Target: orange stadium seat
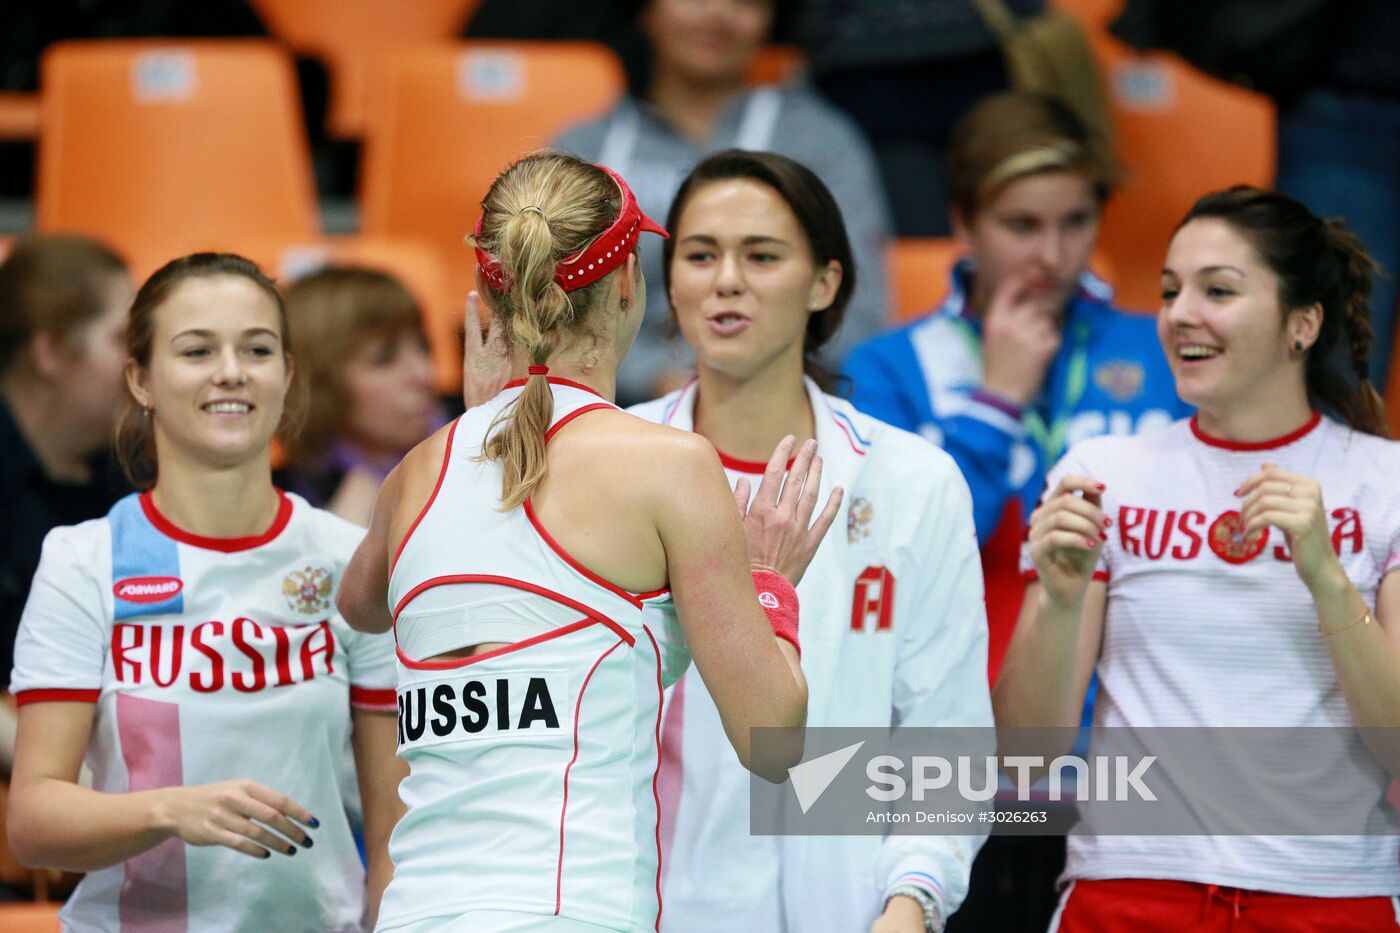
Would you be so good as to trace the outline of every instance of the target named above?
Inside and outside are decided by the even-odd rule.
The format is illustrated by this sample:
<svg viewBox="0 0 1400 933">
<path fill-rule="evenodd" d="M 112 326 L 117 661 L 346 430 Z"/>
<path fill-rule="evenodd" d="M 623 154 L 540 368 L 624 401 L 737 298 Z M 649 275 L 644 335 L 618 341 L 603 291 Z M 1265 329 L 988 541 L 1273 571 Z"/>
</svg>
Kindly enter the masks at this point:
<svg viewBox="0 0 1400 933">
<path fill-rule="evenodd" d="M 888 274 L 890 284 L 892 321 L 897 322 L 907 321 L 931 311 L 946 297 L 951 269 L 966 250 L 956 238 L 929 237 L 925 238 L 899 238 L 893 241 L 887 251 Z"/>
<path fill-rule="evenodd" d="M 1095 33 L 1102 34 L 1106 31 L 1108 25 L 1122 10 L 1124 0 L 1052 0 L 1052 5 L 1062 11 L 1074 17 L 1090 32 L 1092 41 Z"/>
<path fill-rule="evenodd" d="M 0 904 L 0 929 L 8 933 L 60 933 L 61 927 L 58 917 L 61 904 L 44 902 L 42 903 L 12 903 Z"/>
<path fill-rule="evenodd" d="M 494 177 L 517 157 L 545 146 L 566 126 L 606 110 L 625 90 L 623 70 L 614 53 L 602 45 L 579 42 L 528 42 L 475 41 L 397 50 L 381 58 L 367 117 L 361 183 L 362 231 L 374 235 L 423 237 L 442 252 L 458 307 L 474 283 L 470 253 L 463 241 L 480 215 L 480 202 Z"/>
<path fill-rule="evenodd" d="M 1238 183 L 1272 186 L 1275 169 L 1275 114 L 1272 102 L 1263 96 L 1207 76 L 1169 53 L 1139 53 L 1108 34 L 1108 25 L 1122 9 L 1122 0 L 1052 0 L 1058 6 L 1079 19 L 1089 33 L 1092 46 L 1106 76 L 1118 155 L 1127 177 L 1107 209 L 1098 246 L 1113 264 L 1120 303 L 1136 310 L 1155 309 L 1159 303 L 1159 274 L 1172 229 L 1199 195 Z"/>
<path fill-rule="evenodd" d="M 292 62 L 282 47 L 264 40 L 104 41 L 58 43 L 47 50 L 42 63 L 41 119 L 36 192 L 36 226 L 42 231 L 78 232 L 102 238 L 126 256 L 138 280 L 172 257 L 198 249 L 223 248 L 253 236 L 309 241 L 320 233 L 313 178 Z"/>
<path fill-rule="evenodd" d="M 1400 438 L 1400 333 L 1397 333 L 1394 349 L 1392 351 L 1392 363 L 1389 375 L 1388 386 L 1377 386 L 1378 390 L 1383 391 L 1391 430 L 1394 437 Z M 1396 313 L 1400 313 L 1399 307 Z"/>
<path fill-rule="evenodd" d="M 39 95 L 35 93 L 9 92 L 0 92 L 0 139 L 24 140 L 37 138 L 39 125 Z"/>
<path fill-rule="evenodd" d="M 323 60 L 330 74 L 330 105 L 327 121 L 330 134 L 340 138 L 358 138 L 363 131 L 372 64 L 377 56 L 398 45 L 434 40 L 449 41 L 460 34 L 481 0 L 414 0 L 406 3 L 399 0 L 254 0 L 253 5 L 272 33 L 300 52 Z"/>
<path fill-rule="evenodd" d="M 437 391 L 445 395 L 459 395 L 462 386 L 461 353 L 463 305 L 453 300 L 441 256 L 431 245 L 417 240 L 370 236 L 351 236 L 299 242 L 277 241 L 250 241 L 240 247 L 248 257 L 257 262 L 283 285 L 330 265 L 351 264 L 377 269 L 399 279 L 422 307 L 434 365 Z"/>
</svg>

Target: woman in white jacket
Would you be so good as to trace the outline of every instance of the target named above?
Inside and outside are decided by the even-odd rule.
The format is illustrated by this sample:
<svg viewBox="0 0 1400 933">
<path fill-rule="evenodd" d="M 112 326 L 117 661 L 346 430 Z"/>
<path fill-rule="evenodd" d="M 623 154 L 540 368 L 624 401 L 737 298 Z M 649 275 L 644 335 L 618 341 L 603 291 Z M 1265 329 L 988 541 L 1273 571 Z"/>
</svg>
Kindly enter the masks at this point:
<svg viewBox="0 0 1400 933">
<path fill-rule="evenodd" d="M 986 679 L 986 634 L 981 575 L 967 485 L 948 456 L 920 438 L 859 413 L 847 402 L 822 391 L 826 378 L 812 358 L 835 331 L 854 287 L 855 271 L 840 211 L 822 182 L 802 165 L 779 155 L 731 150 L 704 159 L 683 182 L 669 217 L 673 238 L 664 245 L 666 286 L 679 329 L 697 356 L 697 377 L 680 391 L 631 409 L 642 416 L 701 434 L 714 443 L 733 483 L 752 487 L 776 441 L 786 435 L 816 439 L 824 462 L 823 487 L 845 487 L 846 533 L 827 536 L 801 585 L 810 726 L 990 726 L 992 719 Z M 749 831 L 749 780 L 727 746 L 714 704 L 694 670 L 672 690 L 663 725 L 663 930 L 875 930 L 884 933 L 938 929 L 962 901 L 979 839 L 950 836 L 752 836 Z"/>
</svg>

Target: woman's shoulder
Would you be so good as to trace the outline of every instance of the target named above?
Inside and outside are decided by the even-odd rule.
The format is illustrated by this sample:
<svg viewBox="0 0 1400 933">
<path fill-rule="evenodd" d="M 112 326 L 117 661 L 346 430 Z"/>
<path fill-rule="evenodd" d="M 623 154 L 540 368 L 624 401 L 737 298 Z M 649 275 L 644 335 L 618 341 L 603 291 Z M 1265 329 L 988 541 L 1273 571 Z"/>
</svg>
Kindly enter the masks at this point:
<svg viewBox="0 0 1400 933">
<path fill-rule="evenodd" d="M 634 465 L 629 474 L 634 480 L 640 478 L 639 473 L 649 467 L 657 469 L 684 469 L 693 464 L 712 458 L 718 461 L 712 445 L 701 435 L 664 424 L 646 407 L 657 403 L 647 403 L 636 408 L 645 410 L 600 410 L 583 419 L 586 429 L 561 433 L 551 444 L 567 439 L 570 444 L 586 444 L 594 456 Z"/>
<path fill-rule="evenodd" d="M 874 152 L 866 135 L 852 117 L 810 89 L 798 87 L 780 89 L 782 106 L 777 119 L 772 144 L 774 150 L 808 164 L 830 185 L 839 184 L 849 176 L 863 177 L 876 171 Z M 859 206 L 843 204 L 843 210 L 850 211 Z"/>
<path fill-rule="evenodd" d="M 1162 455 L 1168 452 L 1186 450 L 1192 442 L 1189 418 L 1182 418 L 1159 427 L 1132 434 L 1102 434 L 1075 442 L 1062 457 L 1060 462 L 1141 471 L 1143 464 L 1157 463 Z"/>
<path fill-rule="evenodd" d="M 624 98 L 602 115 L 566 127 L 552 142 L 553 148 L 567 152 L 589 161 L 594 161 L 599 157 L 609 126 L 621 107 L 629 105 L 628 99 Z"/>
<path fill-rule="evenodd" d="M 852 447 L 859 450 L 863 473 L 867 473 L 881 482 L 897 484 L 905 492 L 938 490 L 950 482 L 963 483 L 964 479 L 955 461 L 947 452 L 920 435 L 893 425 L 860 411 L 849 400 L 826 394 L 826 399 L 834 418 L 850 439 Z"/>
<path fill-rule="evenodd" d="M 782 117 L 786 122 L 800 123 L 807 129 L 835 130 L 859 140 L 862 145 L 867 145 L 865 136 L 854 119 L 812 88 L 801 85 L 779 87 L 783 107 Z"/>
<path fill-rule="evenodd" d="M 1332 417 L 1325 417 L 1324 422 L 1337 440 L 1337 448 L 1345 453 L 1346 459 L 1358 458 L 1367 460 L 1378 468 L 1390 468 L 1384 476 L 1391 477 L 1400 471 L 1400 440 L 1367 433 L 1352 427 L 1344 422 Z"/>
<path fill-rule="evenodd" d="M 71 525 L 63 525 L 50 528 L 44 536 L 42 548 L 45 563 L 61 563 L 82 571 L 98 567 L 97 557 L 110 552 L 112 536 L 110 516 L 102 516 Z"/>
<path fill-rule="evenodd" d="M 283 492 L 284 496 L 293 504 L 292 521 L 298 523 L 304 537 L 299 546 L 321 552 L 332 558 L 347 561 L 365 534 L 366 529 L 326 509 L 313 505 L 306 499 L 294 492 Z"/>
</svg>

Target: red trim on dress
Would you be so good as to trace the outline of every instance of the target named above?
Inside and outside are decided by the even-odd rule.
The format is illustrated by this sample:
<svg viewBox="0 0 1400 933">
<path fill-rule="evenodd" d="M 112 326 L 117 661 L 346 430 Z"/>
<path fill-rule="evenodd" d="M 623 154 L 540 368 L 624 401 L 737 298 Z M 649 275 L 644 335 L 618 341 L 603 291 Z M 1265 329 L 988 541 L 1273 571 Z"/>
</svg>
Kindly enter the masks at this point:
<svg viewBox="0 0 1400 933">
<path fill-rule="evenodd" d="M 1022 573 L 1023 580 L 1027 583 L 1038 582 L 1039 578 L 1038 570 L 1032 569 Z M 1097 570 L 1096 568 L 1092 576 L 1092 581 L 1108 582 L 1110 578 L 1109 572 L 1105 570 Z"/>
<path fill-rule="evenodd" d="M 278 511 L 271 525 L 261 534 L 251 536 L 231 537 L 211 537 L 200 535 L 181 529 L 160 513 L 153 501 L 151 491 L 142 492 L 138 498 L 144 514 L 154 527 L 163 534 L 179 542 L 209 550 L 230 553 L 257 548 L 274 540 L 285 528 L 289 522 L 293 511 L 293 505 L 280 488 L 275 490 L 279 499 Z"/>
<path fill-rule="evenodd" d="M 452 422 L 447 435 L 446 446 L 436 483 L 429 498 L 423 506 L 396 549 L 390 568 L 391 576 L 406 545 L 414 532 L 428 512 L 441 488 L 450 462 L 453 446 L 455 431 L 460 421 L 460 416 Z"/>
<path fill-rule="evenodd" d="M 749 461 L 740 459 L 729 455 L 717 449 L 718 454 L 722 464 L 725 468 L 741 472 L 753 474 L 763 474 L 767 468 L 767 462 Z M 795 462 L 795 457 L 789 459 L 786 468 L 790 470 Z"/>
<path fill-rule="evenodd" d="M 565 626 L 488 651 L 457 659 L 427 660 L 416 660 L 409 658 L 396 644 L 396 652 L 401 662 L 407 667 L 418 670 L 453 670 L 462 668 L 477 662 L 507 654 L 551 640 L 600 623 L 598 619 L 586 618 Z"/>
<path fill-rule="evenodd" d="M 77 702 L 96 703 L 99 699 L 101 689 L 46 688 L 17 691 L 14 695 L 17 705 L 22 706 L 32 703 L 41 702 Z"/>
<path fill-rule="evenodd" d="M 615 410 L 615 406 L 605 402 L 587 404 L 577 409 L 555 422 L 545 433 L 545 443 L 547 444 L 558 431 L 574 419 L 583 414 L 598 410 Z"/>
<path fill-rule="evenodd" d="M 620 596 L 638 608 L 642 608 L 642 601 L 670 592 L 669 587 L 643 593 L 632 593 L 596 574 L 574 558 L 546 529 L 535 512 L 531 499 L 527 498 L 523 504 L 528 520 L 550 548 L 570 566 L 591 581 Z M 546 445 L 557 431 L 578 416 L 591 411 L 609 409 L 618 410 L 614 404 L 604 402 L 586 405 L 566 415 L 553 425 L 545 434 Z M 584 385 L 576 387 L 586 389 Z"/>
<path fill-rule="evenodd" d="M 1246 452 L 1268 450 L 1285 446 L 1300 439 L 1312 431 L 1322 420 L 1321 412 L 1314 411 L 1311 417 L 1302 427 L 1282 436 L 1258 442 L 1242 442 L 1213 437 L 1207 434 L 1200 428 L 1197 415 L 1193 415 L 1190 420 L 1190 428 L 1196 439 L 1209 446 L 1229 450 Z"/>
<path fill-rule="evenodd" d="M 604 398 L 598 391 L 586 385 L 570 380 L 553 376 L 547 376 L 546 380 L 549 384 L 566 386 L 581 390 L 601 398 Z M 506 383 L 503 389 L 517 388 L 527 385 L 527 379 L 517 379 Z"/>
<path fill-rule="evenodd" d="M 370 688 L 351 685 L 349 695 L 351 708 L 374 712 L 394 712 L 397 708 L 397 692 L 395 688 Z"/>
<path fill-rule="evenodd" d="M 662 910 L 662 883 L 661 804 L 658 784 L 661 762 L 661 738 L 662 712 L 664 705 L 664 688 L 662 682 L 662 665 L 658 644 L 648 625 L 643 625 L 643 630 L 647 635 L 652 645 L 656 662 L 658 701 L 655 730 L 656 750 L 656 764 L 653 775 L 652 785 L 656 811 L 655 833 L 657 852 L 656 889 L 658 908 L 654 929 L 659 933 Z"/>
<path fill-rule="evenodd" d="M 639 609 L 642 608 L 642 598 L 607 580 L 578 561 L 556 541 L 540 521 L 534 510 L 531 499 L 527 498 L 523 503 L 525 513 L 531 525 L 549 547 L 572 568 L 587 579 L 620 597 Z"/>
<path fill-rule="evenodd" d="M 570 770 L 578 758 L 579 752 L 578 732 L 581 712 L 581 706 L 584 694 L 593 674 L 601 663 L 624 642 L 620 641 L 613 645 L 598 658 L 586 676 L 580 689 L 576 702 L 573 733 L 573 754 L 564 771 L 563 780 L 563 798 L 561 807 L 558 856 L 556 878 L 556 903 L 554 915 L 559 916 L 562 904 L 562 872 L 564 853 L 564 830 L 568 799 L 568 782 Z"/>
<path fill-rule="evenodd" d="M 635 638 L 618 623 L 604 614 L 582 603 L 543 587 L 519 579 L 495 575 L 467 574 L 455 574 L 430 578 L 414 586 L 399 602 L 393 610 L 393 623 L 396 629 L 397 618 L 408 603 L 423 592 L 436 586 L 463 583 L 482 583 L 503 585 L 546 597 L 608 627 L 631 647 L 635 644 Z M 411 665 L 448 662 L 413 661 Z"/>
</svg>

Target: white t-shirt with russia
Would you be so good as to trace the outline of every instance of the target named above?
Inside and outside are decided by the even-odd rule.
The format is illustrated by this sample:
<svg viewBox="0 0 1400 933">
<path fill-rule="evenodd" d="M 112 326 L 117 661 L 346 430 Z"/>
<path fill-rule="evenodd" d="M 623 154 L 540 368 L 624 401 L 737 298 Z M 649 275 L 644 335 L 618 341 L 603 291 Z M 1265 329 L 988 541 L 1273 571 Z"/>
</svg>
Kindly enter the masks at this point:
<svg viewBox="0 0 1400 933">
<path fill-rule="evenodd" d="M 180 530 L 157 511 L 148 494 L 131 495 L 117 503 L 106 517 L 49 532 L 17 637 L 11 688 L 20 704 L 62 700 L 97 703 L 86 759 L 98 791 L 113 793 L 250 778 L 293 797 L 321 821 L 311 849 L 259 861 L 222 846 L 195 847 L 173 838 L 124 863 L 88 874 L 60 914 L 67 927 L 87 931 L 359 931 L 365 878 L 344 810 L 339 768 L 349 739 L 351 707 L 392 713 L 395 708 L 393 639 L 351 631 L 334 609 L 335 589 L 363 530 L 285 494 L 273 524 L 263 535 L 231 539 L 202 538 Z"/>
<path fill-rule="evenodd" d="M 1348 578 L 1372 607 L 1383 576 L 1400 564 L 1400 500 L 1393 483 L 1400 470 L 1400 445 L 1315 415 L 1302 429 L 1272 441 L 1241 445 L 1208 437 L 1191 418 L 1140 436 L 1096 438 L 1074 446 L 1049 475 L 1047 490 L 1071 473 L 1104 482 L 1103 513 L 1113 521 L 1095 577 L 1108 583 L 1103 641 L 1095 669 L 1101 681 L 1093 712 L 1095 727 L 1346 727 L 1353 724 L 1309 592 L 1298 576 L 1279 528 L 1244 537 L 1236 489 L 1266 462 L 1319 481 L 1334 545 Z M 1309 761 L 1306 771 L 1355 786 L 1356 813 L 1338 814 L 1336 826 L 1389 826 L 1385 835 L 1319 836 L 1070 836 L 1065 879 L 1152 878 L 1183 880 L 1308 896 L 1353 897 L 1400 894 L 1400 847 L 1394 811 L 1383 799 L 1389 779 L 1369 754 L 1329 764 Z M 1299 779 L 1301 766 L 1277 780 Z M 1024 548 L 1023 571 L 1035 573 Z"/>
</svg>

